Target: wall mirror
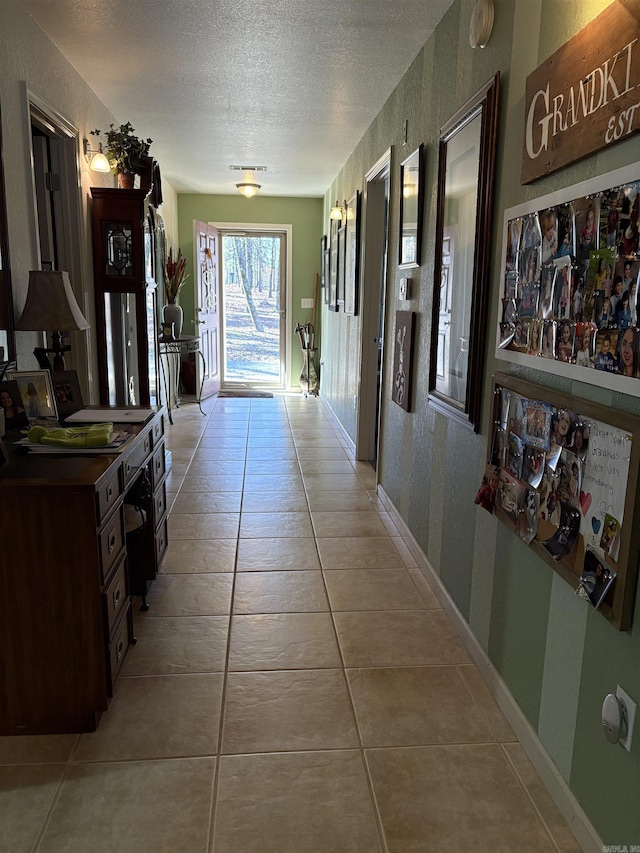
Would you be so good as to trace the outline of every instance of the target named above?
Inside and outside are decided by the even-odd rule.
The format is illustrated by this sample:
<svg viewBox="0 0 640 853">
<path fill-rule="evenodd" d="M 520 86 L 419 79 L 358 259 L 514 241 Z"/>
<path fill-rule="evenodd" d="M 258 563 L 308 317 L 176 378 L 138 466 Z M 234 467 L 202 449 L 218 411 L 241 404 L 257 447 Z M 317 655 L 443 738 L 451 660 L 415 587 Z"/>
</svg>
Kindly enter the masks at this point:
<svg viewBox="0 0 640 853">
<path fill-rule="evenodd" d="M 436 231 L 436 252 L 431 347 L 429 404 L 446 414 L 479 432 L 486 331 L 495 155 L 497 131 L 499 74 L 493 78 L 441 128 L 439 144 L 438 196 Z"/>
<path fill-rule="evenodd" d="M 422 218 L 424 187 L 424 146 L 422 145 L 401 163 L 400 227 L 399 244 L 399 267 L 414 267 L 420 265 L 420 252 L 422 229 Z"/>
</svg>

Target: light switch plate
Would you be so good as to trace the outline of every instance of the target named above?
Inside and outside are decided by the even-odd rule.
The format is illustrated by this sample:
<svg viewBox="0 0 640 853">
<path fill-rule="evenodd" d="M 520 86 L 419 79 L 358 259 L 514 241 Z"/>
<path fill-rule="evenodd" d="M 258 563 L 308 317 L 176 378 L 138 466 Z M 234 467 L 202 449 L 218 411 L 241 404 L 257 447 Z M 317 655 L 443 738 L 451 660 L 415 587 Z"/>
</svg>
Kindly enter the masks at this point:
<svg viewBox="0 0 640 853">
<path fill-rule="evenodd" d="M 304 309 L 312 309 L 314 304 L 314 302 L 313 298 L 302 298 L 301 301 L 301 308 Z"/>
</svg>

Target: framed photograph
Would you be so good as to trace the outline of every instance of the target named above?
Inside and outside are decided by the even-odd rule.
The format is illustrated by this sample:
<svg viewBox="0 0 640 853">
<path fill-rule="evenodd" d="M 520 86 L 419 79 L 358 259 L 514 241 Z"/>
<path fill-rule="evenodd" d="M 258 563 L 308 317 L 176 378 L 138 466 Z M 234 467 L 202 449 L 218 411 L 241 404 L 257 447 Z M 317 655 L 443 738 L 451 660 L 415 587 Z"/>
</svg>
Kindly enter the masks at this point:
<svg viewBox="0 0 640 853">
<path fill-rule="evenodd" d="M 340 226 L 339 220 L 331 220 L 330 227 L 330 232 L 329 251 L 330 255 L 329 262 L 329 276 L 327 300 L 329 310 L 334 311 L 338 311 L 338 276 L 339 272 L 338 233 Z"/>
<path fill-rule="evenodd" d="M 84 405 L 76 371 L 54 371 L 52 374 L 52 381 L 57 408 L 60 415 L 70 414 L 81 409 Z"/>
<path fill-rule="evenodd" d="M 345 286 L 345 268 L 346 246 L 346 233 L 347 227 L 345 223 L 338 230 L 338 259 L 337 282 L 337 303 L 344 306 Z"/>
<path fill-rule="evenodd" d="M 497 143 L 499 72 L 485 84 L 440 130 L 434 284 L 429 385 L 429 406 L 479 433 L 484 364 L 492 222 L 495 156 Z M 539 278 L 538 246 L 542 243 L 535 214 L 529 230 L 525 222 L 519 239 L 529 250 L 530 268 L 525 276 L 531 287 L 516 303 L 516 316 L 519 308 L 526 317 L 535 318 L 538 304 Z M 524 323 L 518 341 L 513 328 L 513 350 L 526 353 L 528 345 Z M 506 329 L 502 329 L 501 344 L 504 349 L 510 341 Z M 511 240 L 515 241 L 517 229 L 512 229 Z M 513 322 L 504 316 L 503 324 Z"/>
<path fill-rule="evenodd" d="M 327 284 L 326 272 L 325 267 L 325 255 L 327 247 L 327 236 L 323 235 L 321 238 L 320 263 L 321 272 L 320 277 L 320 284 L 321 288 L 326 288 Z"/>
<path fill-rule="evenodd" d="M 18 383 L 14 380 L 0 382 L 0 403 L 4 416 L 4 428 L 6 434 L 11 434 L 29 426 L 29 423 L 19 390 Z"/>
<path fill-rule="evenodd" d="M 26 415 L 30 422 L 38 418 L 58 418 L 57 411 L 51 379 L 51 374 L 47 369 L 37 371 L 14 371 L 7 374 L 9 379 L 14 380 L 17 384 Z"/>
<path fill-rule="evenodd" d="M 360 194 L 357 190 L 354 195 L 347 203 L 346 226 L 345 282 L 344 301 L 344 310 L 346 315 L 355 316 L 358 312 L 359 278 L 359 265 L 360 243 L 359 231 L 360 223 Z"/>
<path fill-rule="evenodd" d="M 401 167 L 400 227 L 399 244 L 399 267 L 418 267 L 420 263 L 420 251 L 422 231 L 422 219 L 425 171 L 424 166 L 424 145 L 422 144 L 411 155 L 402 162 Z"/>
<path fill-rule="evenodd" d="M 330 289 L 329 285 L 331 256 L 328 240 L 326 240 L 322 261 L 323 266 L 324 298 L 325 304 L 329 304 L 329 297 Z"/>
</svg>

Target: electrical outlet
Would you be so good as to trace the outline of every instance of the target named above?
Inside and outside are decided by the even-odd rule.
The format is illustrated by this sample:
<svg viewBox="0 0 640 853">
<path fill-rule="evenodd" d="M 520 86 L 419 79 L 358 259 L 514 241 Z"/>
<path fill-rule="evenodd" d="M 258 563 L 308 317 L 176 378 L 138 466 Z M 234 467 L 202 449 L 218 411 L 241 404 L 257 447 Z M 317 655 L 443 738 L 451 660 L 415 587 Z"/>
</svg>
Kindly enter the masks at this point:
<svg viewBox="0 0 640 853">
<path fill-rule="evenodd" d="M 625 690 L 618 685 L 616 689 L 616 696 L 623 702 L 626 709 L 627 725 L 627 732 L 625 736 L 620 738 L 619 742 L 627 751 L 631 751 L 632 738 L 637 707 L 637 703 L 627 694 Z"/>
</svg>

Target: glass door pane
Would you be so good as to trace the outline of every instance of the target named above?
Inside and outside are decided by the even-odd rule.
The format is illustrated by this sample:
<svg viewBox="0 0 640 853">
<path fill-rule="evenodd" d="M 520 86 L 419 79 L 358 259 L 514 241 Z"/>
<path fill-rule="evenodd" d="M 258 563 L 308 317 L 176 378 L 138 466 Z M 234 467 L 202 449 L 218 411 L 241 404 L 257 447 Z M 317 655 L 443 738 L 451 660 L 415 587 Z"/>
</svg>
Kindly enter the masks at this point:
<svg viewBox="0 0 640 853">
<path fill-rule="evenodd" d="M 241 234 L 235 233 L 222 233 L 223 361 L 222 381 L 227 384 L 271 385 L 282 386 L 284 381 L 284 337 L 286 301 L 284 291 L 285 240 L 283 234 L 271 234 L 246 232 Z"/>
</svg>

